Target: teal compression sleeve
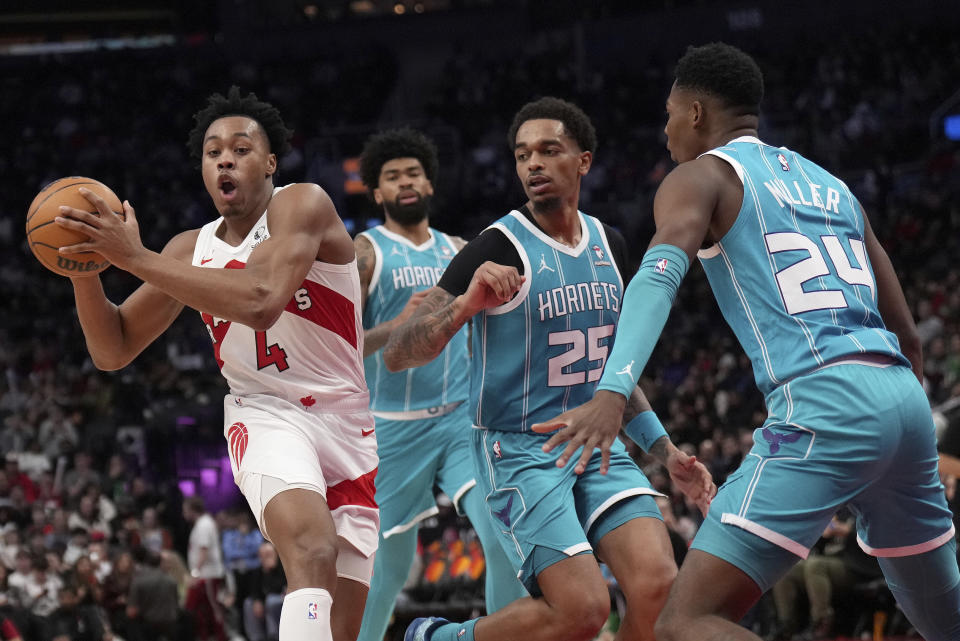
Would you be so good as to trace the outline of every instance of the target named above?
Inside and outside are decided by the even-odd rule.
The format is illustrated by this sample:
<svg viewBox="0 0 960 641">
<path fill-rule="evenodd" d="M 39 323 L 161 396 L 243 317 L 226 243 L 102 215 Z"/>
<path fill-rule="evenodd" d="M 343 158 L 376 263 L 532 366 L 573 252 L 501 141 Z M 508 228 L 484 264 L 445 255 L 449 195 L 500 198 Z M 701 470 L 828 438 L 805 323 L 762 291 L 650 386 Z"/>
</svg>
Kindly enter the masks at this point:
<svg viewBox="0 0 960 641">
<path fill-rule="evenodd" d="M 597 389 L 613 391 L 629 398 L 666 322 L 679 285 L 688 269 L 689 261 L 684 251 L 672 245 L 662 244 L 650 248 L 645 255 L 638 271 L 627 288 L 622 301 L 616 338 Z"/>
<path fill-rule="evenodd" d="M 645 452 L 649 452 L 651 445 L 663 436 L 667 436 L 667 432 L 654 411 L 648 410 L 640 413 L 633 418 L 624 428 L 625 434 Z"/>
</svg>

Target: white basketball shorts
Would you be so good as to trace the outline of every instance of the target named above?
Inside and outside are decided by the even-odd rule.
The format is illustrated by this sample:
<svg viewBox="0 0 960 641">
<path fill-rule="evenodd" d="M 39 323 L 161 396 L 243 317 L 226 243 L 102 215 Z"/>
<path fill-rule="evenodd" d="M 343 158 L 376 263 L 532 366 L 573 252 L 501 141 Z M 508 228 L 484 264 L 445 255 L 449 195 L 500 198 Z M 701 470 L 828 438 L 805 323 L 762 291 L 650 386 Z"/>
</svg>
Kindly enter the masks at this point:
<svg viewBox="0 0 960 641">
<path fill-rule="evenodd" d="M 240 397 L 228 394 L 224 400 L 225 434 L 235 482 L 246 498 L 264 536 L 270 539 L 262 520 L 266 503 L 277 493 L 274 489 L 264 497 L 262 477 L 275 477 L 289 487 L 311 489 L 323 495 L 331 512 L 338 533 L 365 556 L 372 557 L 378 545 L 379 513 L 375 499 L 375 479 L 378 461 L 373 417 L 367 409 L 336 412 L 311 412 L 276 397 L 265 395 L 248 395 Z"/>
</svg>

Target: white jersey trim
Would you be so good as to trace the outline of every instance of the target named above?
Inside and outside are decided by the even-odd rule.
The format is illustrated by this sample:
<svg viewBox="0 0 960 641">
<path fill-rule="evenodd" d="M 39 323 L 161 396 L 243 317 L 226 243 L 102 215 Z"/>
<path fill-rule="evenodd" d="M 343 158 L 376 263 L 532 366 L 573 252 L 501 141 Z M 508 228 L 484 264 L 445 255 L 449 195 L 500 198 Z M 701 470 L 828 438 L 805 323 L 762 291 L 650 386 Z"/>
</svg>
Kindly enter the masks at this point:
<svg viewBox="0 0 960 641">
<path fill-rule="evenodd" d="M 407 246 L 417 251 L 423 251 L 433 246 L 437 242 L 432 232 L 429 239 L 420 245 L 415 244 L 414 242 L 403 236 L 389 230 L 383 225 L 379 225 L 375 228 L 389 239 Z"/>
<path fill-rule="evenodd" d="M 571 247 L 565 244 L 559 242 L 547 235 L 525 216 L 517 210 L 513 210 L 508 214 L 516 219 L 536 237 L 547 245 L 556 250 L 573 257 L 579 256 L 588 245 L 590 238 L 590 232 L 581 212 L 578 210 L 577 214 L 580 225 L 581 233 L 581 238 L 579 242 L 575 247 Z"/>
<path fill-rule="evenodd" d="M 738 527 L 782 548 L 794 554 L 802 559 L 806 559 L 809 554 L 809 550 L 798 542 L 757 523 L 740 516 L 730 513 L 723 513 L 721 517 L 721 523 Z"/>
<path fill-rule="evenodd" d="M 868 545 L 858 534 L 857 541 L 862 550 L 873 557 L 898 557 L 918 555 L 938 548 L 953 539 L 955 535 L 955 527 L 952 523 L 950 529 L 942 535 L 926 542 L 914 545 L 890 548 L 874 548 Z"/>
<path fill-rule="evenodd" d="M 532 285 L 533 270 L 529 258 L 523 246 L 517 238 L 506 226 L 499 222 L 490 226 L 502 232 L 515 247 L 521 259 L 524 269 L 524 274 L 526 277 L 518 292 L 513 299 L 502 305 L 485 310 L 486 315 L 499 315 L 510 312 L 518 307 L 524 300 L 527 296 Z M 540 232 L 541 239 L 550 239 Z M 522 215 L 518 214 L 521 220 L 526 220 Z"/>
</svg>

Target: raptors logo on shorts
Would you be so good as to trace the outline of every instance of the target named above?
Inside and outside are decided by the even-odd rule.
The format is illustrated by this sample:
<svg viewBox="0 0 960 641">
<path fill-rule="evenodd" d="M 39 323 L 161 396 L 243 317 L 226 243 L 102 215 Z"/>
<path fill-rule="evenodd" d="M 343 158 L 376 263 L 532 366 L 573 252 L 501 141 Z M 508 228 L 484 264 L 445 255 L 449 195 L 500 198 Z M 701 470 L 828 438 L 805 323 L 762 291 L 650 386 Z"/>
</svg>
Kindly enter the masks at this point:
<svg viewBox="0 0 960 641">
<path fill-rule="evenodd" d="M 246 426 L 241 422 L 235 422 L 229 427 L 228 434 L 229 447 L 237 468 L 239 470 L 248 442 L 248 432 Z"/>
</svg>

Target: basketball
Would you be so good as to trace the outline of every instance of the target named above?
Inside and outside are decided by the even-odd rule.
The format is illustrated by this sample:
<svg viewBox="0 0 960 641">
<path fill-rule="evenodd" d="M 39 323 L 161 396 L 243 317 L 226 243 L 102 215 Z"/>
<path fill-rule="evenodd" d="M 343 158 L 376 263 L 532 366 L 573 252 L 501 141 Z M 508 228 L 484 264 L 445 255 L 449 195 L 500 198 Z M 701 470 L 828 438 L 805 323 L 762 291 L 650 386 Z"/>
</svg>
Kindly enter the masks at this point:
<svg viewBox="0 0 960 641">
<path fill-rule="evenodd" d="M 121 201 L 110 188 L 98 181 L 90 178 L 73 176 L 59 179 L 49 184 L 38 193 L 29 206 L 26 222 L 26 233 L 29 246 L 35 257 L 48 269 L 64 276 L 97 274 L 107 268 L 111 263 L 95 251 L 69 255 L 60 255 L 58 248 L 86 241 L 88 237 L 84 234 L 60 227 L 53 219 L 60 215 L 59 206 L 67 206 L 97 214 L 96 208 L 80 193 L 79 188 L 83 187 L 100 196 L 115 213 L 124 216 Z"/>
</svg>

